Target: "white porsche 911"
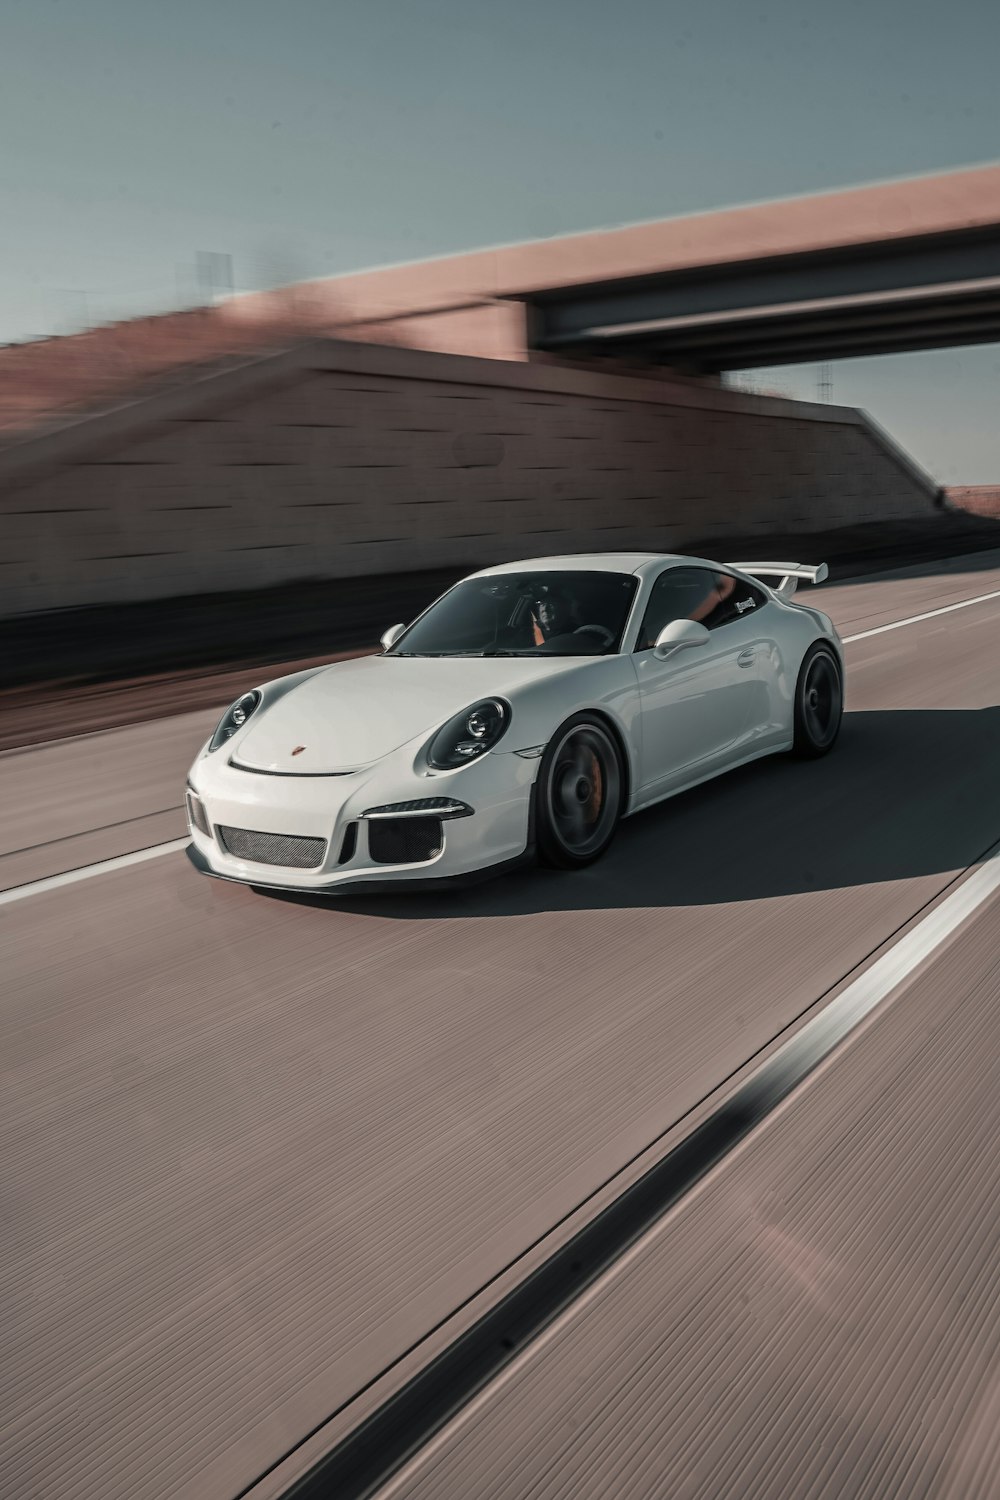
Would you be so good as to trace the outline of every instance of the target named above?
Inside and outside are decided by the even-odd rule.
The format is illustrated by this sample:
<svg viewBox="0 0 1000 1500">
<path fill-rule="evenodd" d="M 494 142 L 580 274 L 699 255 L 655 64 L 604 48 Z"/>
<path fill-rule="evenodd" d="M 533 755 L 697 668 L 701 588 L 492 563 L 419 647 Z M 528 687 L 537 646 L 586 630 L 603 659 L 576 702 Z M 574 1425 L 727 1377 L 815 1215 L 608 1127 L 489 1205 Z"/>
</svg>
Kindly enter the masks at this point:
<svg viewBox="0 0 1000 1500">
<path fill-rule="evenodd" d="M 253 885 L 317 892 L 417 881 L 457 881 L 534 856 L 564 869 L 586 865 L 607 849 L 621 818 L 758 757 L 785 751 L 820 756 L 834 745 L 843 713 L 843 645 L 829 617 L 792 599 L 799 580 L 822 581 L 828 569 L 791 563 L 718 564 L 687 556 L 603 554 L 549 558 L 497 566 L 469 576 L 445 593 L 409 626 L 396 625 L 383 636 L 381 653 L 299 672 L 248 691 L 230 707 L 191 768 L 187 790 L 192 860 L 204 873 Z"/>
</svg>

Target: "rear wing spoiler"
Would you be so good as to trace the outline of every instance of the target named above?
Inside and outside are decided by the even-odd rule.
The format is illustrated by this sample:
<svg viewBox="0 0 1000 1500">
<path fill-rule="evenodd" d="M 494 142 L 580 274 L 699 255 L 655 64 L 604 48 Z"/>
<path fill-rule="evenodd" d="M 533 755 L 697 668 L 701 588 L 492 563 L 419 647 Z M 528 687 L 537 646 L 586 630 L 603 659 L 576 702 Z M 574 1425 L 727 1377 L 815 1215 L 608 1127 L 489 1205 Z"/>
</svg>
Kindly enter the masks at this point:
<svg viewBox="0 0 1000 1500">
<path fill-rule="evenodd" d="M 828 576 L 828 568 L 826 564 L 809 565 L 793 562 L 735 562 L 728 565 L 762 581 L 774 578 L 781 580 L 775 585 L 771 585 L 780 596 L 790 599 L 795 592 L 799 581 L 803 580 L 815 585 L 824 581 Z"/>
</svg>

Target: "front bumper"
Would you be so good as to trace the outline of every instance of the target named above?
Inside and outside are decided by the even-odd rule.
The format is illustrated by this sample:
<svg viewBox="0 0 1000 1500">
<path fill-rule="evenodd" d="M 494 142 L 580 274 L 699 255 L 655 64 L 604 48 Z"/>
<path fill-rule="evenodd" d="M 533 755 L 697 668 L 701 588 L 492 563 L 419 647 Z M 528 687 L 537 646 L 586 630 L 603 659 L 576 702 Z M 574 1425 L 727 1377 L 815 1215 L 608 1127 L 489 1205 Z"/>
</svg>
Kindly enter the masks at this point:
<svg viewBox="0 0 1000 1500">
<path fill-rule="evenodd" d="M 232 766 L 225 751 L 196 760 L 187 783 L 203 809 L 204 829 L 192 820 L 189 803 L 190 859 L 202 873 L 251 885 L 298 892 L 327 892 L 342 889 L 394 889 L 413 884 L 457 884 L 521 861 L 533 852 L 532 799 L 538 760 L 495 751 L 454 773 L 420 774 L 409 758 L 393 756 L 359 771 L 341 775 L 309 776 L 260 774 Z M 447 796 L 458 799 L 472 809 L 472 815 L 443 820 L 440 852 L 413 863 L 390 864 L 373 859 L 369 846 L 370 820 L 363 816 L 368 809 L 426 798 Z M 300 868 L 237 857 L 225 847 L 225 827 L 288 839 L 322 840 L 322 858 L 314 868 Z"/>
</svg>

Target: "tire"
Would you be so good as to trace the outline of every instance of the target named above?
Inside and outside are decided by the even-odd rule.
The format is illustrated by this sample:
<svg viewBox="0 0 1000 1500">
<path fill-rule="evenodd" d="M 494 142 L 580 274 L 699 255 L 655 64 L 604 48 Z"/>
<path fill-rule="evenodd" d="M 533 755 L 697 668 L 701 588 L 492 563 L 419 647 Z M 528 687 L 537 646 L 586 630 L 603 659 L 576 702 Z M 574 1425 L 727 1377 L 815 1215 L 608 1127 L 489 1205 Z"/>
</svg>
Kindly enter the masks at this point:
<svg viewBox="0 0 1000 1500">
<path fill-rule="evenodd" d="M 842 671 L 839 660 L 831 647 L 821 642 L 812 646 L 803 659 L 795 689 L 793 754 L 801 758 L 817 758 L 830 752 L 838 736 L 842 721 L 844 696 Z"/>
<path fill-rule="evenodd" d="M 571 717 L 560 726 L 543 755 L 537 782 L 537 848 L 541 863 L 561 869 L 582 868 L 599 858 L 611 843 L 620 821 L 624 797 L 624 776 L 621 758 L 614 736 L 598 716 L 582 712 Z"/>
</svg>

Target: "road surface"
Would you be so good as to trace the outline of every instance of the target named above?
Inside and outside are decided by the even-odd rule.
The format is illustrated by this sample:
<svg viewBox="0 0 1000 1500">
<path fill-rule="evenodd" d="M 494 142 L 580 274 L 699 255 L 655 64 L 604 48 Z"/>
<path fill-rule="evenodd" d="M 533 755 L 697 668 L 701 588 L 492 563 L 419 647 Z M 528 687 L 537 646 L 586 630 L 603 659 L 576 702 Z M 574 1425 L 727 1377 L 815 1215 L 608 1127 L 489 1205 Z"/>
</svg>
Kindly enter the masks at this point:
<svg viewBox="0 0 1000 1500">
<path fill-rule="evenodd" d="M 942 900 L 1000 837 L 1000 553 L 922 566 L 817 591 L 849 643 L 848 715 L 836 753 L 820 763 L 762 762 L 629 821 L 602 863 L 576 875 L 531 871 L 451 895 L 292 901 L 197 877 L 181 850 L 183 772 L 218 714 L 212 709 L 2 754 L 0 888 L 4 1343 L 0 1491 L 6 1497 L 274 1497 L 699 1122 L 756 1062 Z M 784 1104 L 457 1419 L 385 1491 L 445 1500 L 492 1495 L 890 1494 L 987 1495 L 1000 1487 L 1000 1341 L 991 1266 L 1000 1262 L 1000 1104 L 994 1086 L 999 906 L 986 898 Z"/>
</svg>

